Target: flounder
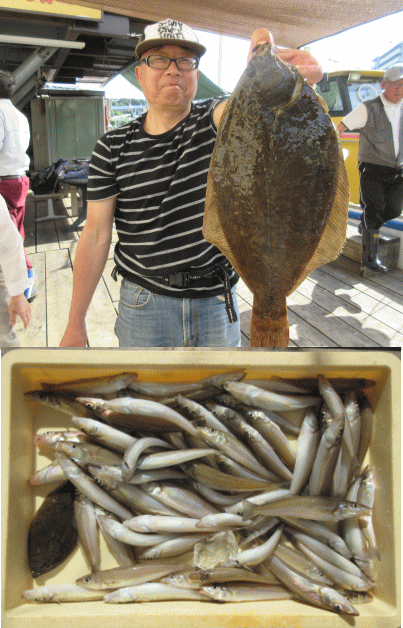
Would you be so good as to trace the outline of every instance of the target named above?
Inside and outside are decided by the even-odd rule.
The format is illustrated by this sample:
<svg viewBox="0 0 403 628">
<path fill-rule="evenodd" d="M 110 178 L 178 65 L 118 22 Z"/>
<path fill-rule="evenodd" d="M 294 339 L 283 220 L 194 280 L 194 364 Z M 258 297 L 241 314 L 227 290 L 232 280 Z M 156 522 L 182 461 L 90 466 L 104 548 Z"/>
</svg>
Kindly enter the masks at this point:
<svg viewBox="0 0 403 628">
<path fill-rule="evenodd" d="M 256 46 L 253 55 L 228 102 L 221 120 L 209 170 L 203 231 L 204 238 L 219 248 L 226 256 L 254 295 L 250 337 L 250 346 L 275 347 L 289 346 L 289 330 L 286 299 L 315 268 L 336 258 L 342 249 L 346 235 L 349 198 L 349 186 L 339 139 L 324 102 L 306 82 L 295 67 L 288 65 L 271 52 L 270 43 Z"/>
<path fill-rule="evenodd" d="M 66 483 L 49 493 L 32 520 L 29 530 L 28 539 L 28 558 L 29 566 L 32 576 L 36 578 L 50 571 L 62 563 L 73 551 L 78 543 L 78 532 L 74 522 L 74 508 L 75 488 L 71 482 Z"/>
</svg>

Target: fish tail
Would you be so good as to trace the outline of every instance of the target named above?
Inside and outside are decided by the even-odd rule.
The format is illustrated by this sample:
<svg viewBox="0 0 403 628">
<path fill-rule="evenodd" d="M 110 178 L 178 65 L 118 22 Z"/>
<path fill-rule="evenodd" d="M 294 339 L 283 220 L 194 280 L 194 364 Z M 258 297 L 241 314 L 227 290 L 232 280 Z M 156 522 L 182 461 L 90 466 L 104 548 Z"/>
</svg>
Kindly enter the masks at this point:
<svg viewBox="0 0 403 628">
<path fill-rule="evenodd" d="M 262 318 L 257 315 L 255 311 L 252 311 L 252 314 L 250 330 L 250 347 L 288 347 L 289 341 L 289 327 L 287 313 L 286 312 L 275 319 L 269 318 Z"/>
<path fill-rule="evenodd" d="M 254 504 L 245 499 L 244 499 L 242 503 L 243 505 L 243 520 L 246 521 L 250 519 L 253 516 Z"/>
</svg>

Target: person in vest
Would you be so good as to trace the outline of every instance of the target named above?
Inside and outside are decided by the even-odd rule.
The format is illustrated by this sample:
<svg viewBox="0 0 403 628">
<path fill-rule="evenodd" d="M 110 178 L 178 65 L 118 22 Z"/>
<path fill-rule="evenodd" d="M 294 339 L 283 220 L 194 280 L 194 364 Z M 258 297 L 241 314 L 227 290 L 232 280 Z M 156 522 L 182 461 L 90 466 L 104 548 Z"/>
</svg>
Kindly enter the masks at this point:
<svg viewBox="0 0 403 628">
<path fill-rule="evenodd" d="M 136 75 L 148 104 L 148 111 L 128 124 L 107 133 L 95 145 L 89 168 L 87 219 L 78 244 L 73 271 L 73 291 L 68 324 L 60 346 L 85 346 L 87 341 L 85 319 L 87 310 L 108 258 L 113 221 L 119 238 L 114 252 L 115 268 L 112 276 L 121 275 L 122 280 L 115 332 L 122 347 L 240 346 L 240 328 L 235 289 L 238 276 L 222 253 L 203 239 L 202 230 L 208 170 L 220 118 L 226 105 L 225 100 L 215 98 L 193 103 L 197 90 L 199 58 L 207 51 L 191 28 L 175 20 L 169 19 L 147 26 L 136 48 L 137 60 Z M 279 56 L 299 67 L 308 82 L 317 82 L 322 76 L 321 68 L 309 52 L 290 49 L 276 49 Z M 272 41 L 269 31 L 258 28 L 252 37 L 251 48 L 263 41 Z"/>
<path fill-rule="evenodd" d="M 347 130 L 360 129 L 360 141 L 358 154 L 360 178 L 360 203 L 363 210 L 359 229 L 363 238 L 363 265 L 377 272 L 383 272 L 387 270 L 378 258 L 379 244 L 379 229 L 387 221 L 400 216 L 403 209 L 403 77 L 403 65 L 396 65 L 386 70 L 381 84 L 383 92 L 377 97 L 362 103 L 341 120 L 337 128 L 340 136 Z"/>
</svg>

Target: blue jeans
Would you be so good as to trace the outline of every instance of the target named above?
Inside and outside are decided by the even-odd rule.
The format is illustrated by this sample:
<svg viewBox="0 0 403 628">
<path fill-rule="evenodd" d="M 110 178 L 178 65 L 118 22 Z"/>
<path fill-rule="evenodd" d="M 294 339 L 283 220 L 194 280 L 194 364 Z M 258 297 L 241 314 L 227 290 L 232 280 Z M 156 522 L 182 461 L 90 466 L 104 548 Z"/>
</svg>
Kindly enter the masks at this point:
<svg viewBox="0 0 403 628">
<path fill-rule="evenodd" d="M 238 320 L 234 323 L 230 323 L 225 307 L 224 296 L 195 299 L 185 299 L 155 294 L 144 288 L 122 279 L 118 311 L 118 315 L 115 326 L 115 333 L 121 347 L 236 347 L 240 346 L 240 330 L 239 311 L 234 287 L 232 291 L 235 308 Z"/>
</svg>

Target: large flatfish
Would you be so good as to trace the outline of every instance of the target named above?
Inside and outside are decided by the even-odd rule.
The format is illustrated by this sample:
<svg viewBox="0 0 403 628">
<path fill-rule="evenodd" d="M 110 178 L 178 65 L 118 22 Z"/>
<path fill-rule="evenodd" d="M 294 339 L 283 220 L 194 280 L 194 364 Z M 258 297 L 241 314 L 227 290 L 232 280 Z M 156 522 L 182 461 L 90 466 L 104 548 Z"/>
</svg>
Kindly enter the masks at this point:
<svg viewBox="0 0 403 628">
<path fill-rule="evenodd" d="M 288 346 L 289 338 L 286 297 L 317 267 L 336 258 L 342 249 L 346 235 L 349 195 L 348 180 L 337 132 L 327 112 L 325 103 L 305 81 L 296 68 L 285 63 L 272 53 L 270 43 L 256 46 L 253 55 L 229 100 L 220 123 L 209 171 L 203 231 L 204 237 L 224 253 L 254 295 L 250 337 L 250 346 L 280 347 Z"/>
</svg>

